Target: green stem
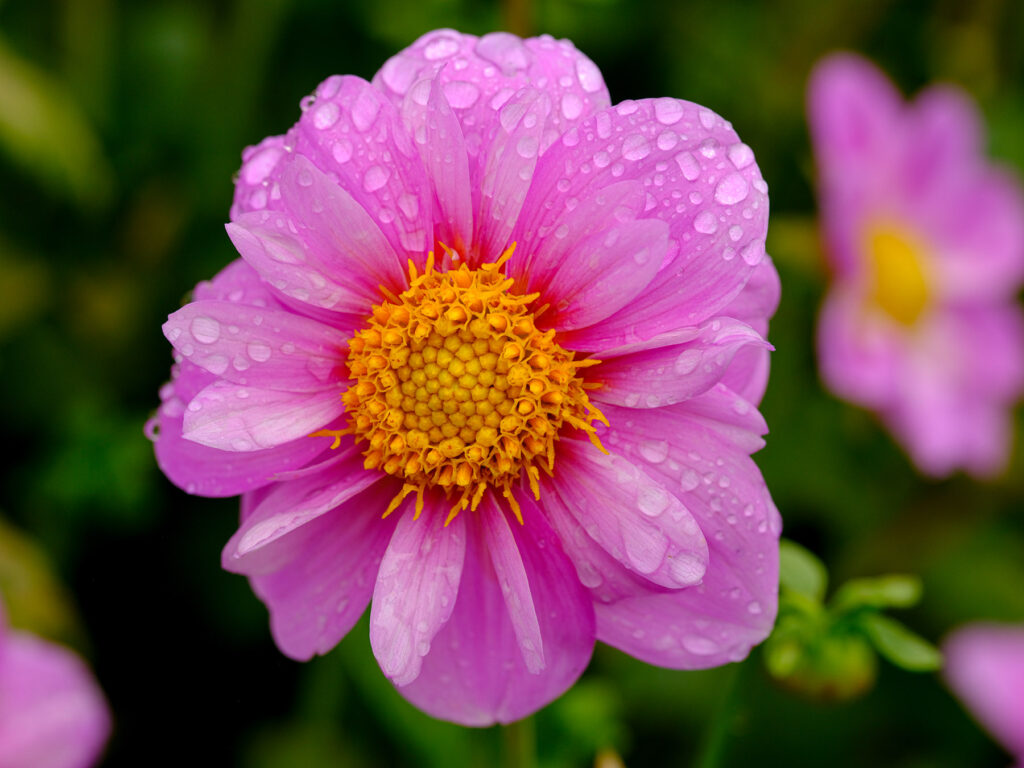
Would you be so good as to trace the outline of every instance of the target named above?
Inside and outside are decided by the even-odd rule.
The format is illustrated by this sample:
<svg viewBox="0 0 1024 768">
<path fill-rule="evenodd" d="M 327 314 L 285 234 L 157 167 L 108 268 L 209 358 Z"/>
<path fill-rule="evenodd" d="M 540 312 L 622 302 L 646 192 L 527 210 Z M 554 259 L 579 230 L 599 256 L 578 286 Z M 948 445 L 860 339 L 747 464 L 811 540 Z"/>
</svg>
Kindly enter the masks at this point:
<svg viewBox="0 0 1024 768">
<path fill-rule="evenodd" d="M 533 768 L 537 765 L 536 758 L 535 727 L 533 717 L 529 717 L 502 727 L 503 743 L 503 763 L 506 768 Z"/>
<path fill-rule="evenodd" d="M 733 669 L 724 694 L 711 721 L 695 763 L 695 768 L 719 768 L 725 756 L 728 743 L 741 702 L 746 669 L 754 663 L 748 658 Z"/>
</svg>

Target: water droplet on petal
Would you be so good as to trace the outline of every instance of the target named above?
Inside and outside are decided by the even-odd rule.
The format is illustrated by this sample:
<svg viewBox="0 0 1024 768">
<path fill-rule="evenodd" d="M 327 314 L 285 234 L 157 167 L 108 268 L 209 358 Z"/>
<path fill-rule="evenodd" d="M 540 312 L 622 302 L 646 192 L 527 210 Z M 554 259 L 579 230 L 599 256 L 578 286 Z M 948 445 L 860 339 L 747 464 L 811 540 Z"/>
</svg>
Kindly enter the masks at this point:
<svg viewBox="0 0 1024 768">
<path fill-rule="evenodd" d="M 759 240 L 754 240 L 741 250 L 741 256 L 746 263 L 751 266 L 755 266 L 761 262 L 765 254 L 764 243 Z"/>
<path fill-rule="evenodd" d="M 727 153 L 729 159 L 737 169 L 743 169 L 750 165 L 754 160 L 754 154 L 749 146 L 741 142 L 733 145 L 729 149 Z"/>
<path fill-rule="evenodd" d="M 622 154 L 625 159 L 632 161 L 637 161 L 643 159 L 650 153 L 651 149 L 650 145 L 646 137 L 641 134 L 633 134 L 624 140 L 622 148 Z"/>
<path fill-rule="evenodd" d="M 357 129 L 361 131 L 365 131 L 370 127 L 376 119 L 380 109 L 380 104 L 375 96 L 368 90 L 363 90 L 357 98 L 351 109 L 352 122 Z"/>
<path fill-rule="evenodd" d="M 712 129 L 714 127 L 716 120 L 715 114 L 709 110 L 703 109 L 699 113 L 699 119 L 703 127 L 708 130 Z"/>
<path fill-rule="evenodd" d="M 564 117 L 568 120 L 574 120 L 582 113 L 584 104 L 581 98 L 575 93 L 570 92 L 563 95 L 561 102 L 561 110 Z"/>
<path fill-rule="evenodd" d="M 667 458 L 669 450 L 669 444 L 665 441 L 645 441 L 640 442 L 639 449 L 639 453 L 644 459 L 653 464 L 659 464 Z"/>
<path fill-rule="evenodd" d="M 368 192 L 374 192 L 382 188 L 387 182 L 390 177 L 390 170 L 379 165 L 374 165 L 366 171 L 363 181 L 364 189 Z"/>
<path fill-rule="evenodd" d="M 689 181 L 695 181 L 700 175 L 700 165 L 694 156 L 689 151 L 683 151 L 674 157 L 685 179 Z"/>
<path fill-rule="evenodd" d="M 665 125 L 671 125 L 676 123 L 682 118 L 684 111 L 684 106 L 680 101 L 670 98 L 662 98 L 656 100 L 654 104 L 654 110 L 656 119 L 661 123 Z"/>
<path fill-rule="evenodd" d="M 709 211 L 703 211 L 694 218 L 693 225 L 695 230 L 703 234 L 712 234 L 717 231 L 718 223 L 714 214 Z"/>
<path fill-rule="evenodd" d="M 328 129 L 338 121 L 340 114 L 340 110 L 338 106 L 335 102 L 329 101 L 323 103 L 314 110 L 313 115 L 313 123 L 316 128 L 320 130 Z"/>
<path fill-rule="evenodd" d="M 738 173 L 732 173 L 721 180 L 717 186 L 715 192 L 715 200 L 724 205 L 733 205 L 745 199 L 749 192 L 749 186 L 746 180 Z"/>
<path fill-rule="evenodd" d="M 581 56 L 576 60 L 576 73 L 584 92 L 593 93 L 600 91 L 604 84 L 600 71 L 596 65 L 588 59 Z"/>
<path fill-rule="evenodd" d="M 218 321 L 212 318 L 201 316 L 197 316 L 192 321 L 190 325 L 191 334 L 196 341 L 205 344 L 211 344 L 217 341 L 220 336 L 220 325 Z"/>
<path fill-rule="evenodd" d="M 258 340 L 252 340 L 247 346 L 247 352 L 251 359 L 257 362 L 265 362 L 271 357 L 272 351 L 268 345 Z"/>
<path fill-rule="evenodd" d="M 353 151 L 353 145 L 349 140 L 342 138 L 335 143 L 332 148 L 332 155 L 338 163 L 345 163 L 351 158 Z"/>
<path fill-rule="evenodd" d="M 687 349 L 679 354 L 674 363 L 674 370 L 677 375 L 683 376 L 692 373 L 697 367 L 702 357 L 701 351 L 695 349 Z"/>
<path fill-rule="evenodd" d="M 682 645 L 684 649 L 693 654 L 704 656 L 714 654 L 720 650 L 719 644 L 709 638 L 693 635 L 685 635 L 682 639 Z"/>
<path fill-rule="evenodd" d="M 459 80 L 446 83 L 443 88 L 444 94 L 449 104 L 454 108 L 464 109 L 473 106 L 479 98 L 480 94 L 479 88 L 471 82 Z"/>
</svg>

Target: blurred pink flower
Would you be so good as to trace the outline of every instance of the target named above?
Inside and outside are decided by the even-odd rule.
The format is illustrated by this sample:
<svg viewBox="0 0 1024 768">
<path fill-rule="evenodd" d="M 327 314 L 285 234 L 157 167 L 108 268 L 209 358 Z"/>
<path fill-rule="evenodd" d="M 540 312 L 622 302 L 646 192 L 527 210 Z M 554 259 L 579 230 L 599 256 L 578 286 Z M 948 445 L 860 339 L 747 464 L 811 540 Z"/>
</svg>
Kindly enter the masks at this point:
<svg viewBox="0 0 1024 768">
<path fill-rule="evenodd" d="M 654 664 L 677 668 L 708 667 L 743 658 L 774 625 L 780 520 L 750 453 L 760 448 L 766 427 L 756 408 L 768 378 L 767 324 L 780 295 L 777 274 L 763 251 L 769 200 L 751 151 L 720 116 L 673 97 L 611 104 L 599 70 L 567 41 L 493 34 L 480 38 L 440 29 L 387 61 L 371 84 L 352 76 L 328 78 L 303 103 L 302 119 L 284 136 L 269 138 L 244 153 L 227 232 L 241 255 L 163 326 L 177 357 L 154 427 L 159 465 L 185 491 L 212 496 L 243 494 L 241 527 L 223 552 L 224 568 L 246 575 L 270 611 L 273 636 L 284 653 L 298 660 L 331 650 L 372 601 L 369 638 L 384 672 L 410 701 L 435 716 L 477 726 L 520 719 L 564 692 L 587 666 L 596 637 Z"/>
<path fill-rule="evenodd" d="M 949 637 L 944 646 L 946 661 L 946 676 L 952 689 L 989 732 L 1019 760 L 1020 766 L 1024 768 L 1024 626 L 975 624 L 960 629 Z"/>
<path fill-rule="evenodd" d="M 0 765 L 4 768 L 84 768 L 95 764 L 109 736 L 110 716 L 105 700 L 89 669 L 72 651 L 25 632 L 11 630 L 6 625 L 0 603 Z"/>
<path fill-rule="evenodd" d="M 924 473 L 940 476 L 961 468 L 982 476 L 998 472 L 1006 462 L 1012 436 L 1011 408 L 1024 390 L 1024 317 L 1015 301 L 1024 273 L 1024 202 L 1019 184 L 1010 174 L 987 163 L 982 155 L 980 119 L 968 97 L 952 87 L 932 86 L 908 105 L 872 63 L 851 54 L 826 57 L 812 73 L 809 89 L 809 120 L 819 172 L 819 198 L 825 245 L 834 280 L 823 307 L 818 332 L 819 362 L 824 382 L 839 396 L 877 412 Z"/>
</svg>

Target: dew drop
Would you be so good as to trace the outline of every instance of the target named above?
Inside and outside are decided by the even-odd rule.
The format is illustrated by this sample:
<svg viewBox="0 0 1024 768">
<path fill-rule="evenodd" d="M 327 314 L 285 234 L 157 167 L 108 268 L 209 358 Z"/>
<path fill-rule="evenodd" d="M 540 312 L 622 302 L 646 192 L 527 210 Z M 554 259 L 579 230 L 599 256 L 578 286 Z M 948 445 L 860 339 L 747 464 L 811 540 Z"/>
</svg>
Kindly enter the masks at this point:
<svg viewBox="0 0 1024 768">
<path fill-rule="evenodd" d="M 588 59 L 581 56 L 577 59 L 576 66 L 576 74 L 584 91 L 591 93 L 595 93 L 601 90 L 604 84 L 601 74 L 597 66 Z"/>
<path fill-rule="evenodd" d="M 765 254 L 764 243 L 758 240 L 754 240 L 741 250 L 741 256 L 746 263 L 751 266 L 755 266 L 761 262 Z"/>
<path fill-rule="evenodd" d="M 517 142 L 516 149 L 517 153 L 524 159 L 530 159 L 536 156 L 538 149 L 538 142 L 536 137 L 532 136 L 524 136 Z"/>
<path fill-rule="evenodd" d="M 691 152 L 683 151 L 674 157 L 685 179 L 689 181 L 695 181 L 700 175 L 700 165 Z"/>
<path fill-rule="evenodd" d="M 211 344 L 217 341 L 220 336 L 220 325 L 218 321 L 212 318 L 201 316 L 197 316 L 192 321 L 190 325 L 191 334 L 195 340 L 203 344 Z"/>
<path fill-rule="evenodd" d="M 650 144 L 646 138 L 641 134 L 632 134 L 624 140 L 622 148 L 622 156 L 626 159 L 632 161 L 637 161 L 647 157 L 651 150 Z"/>
<path fill-rule="evenodd" d="M 353 151 L 353 144 L 348 140 L 343 138 L 334 143 L 332 150 L 332 155 L 338 163 L 345 163 L 351 158 Z"/>
<path fill-rule="evenodd" d="M 561 102 L 561 111 L 566 120 L 574 120 L 579 117 L 583 110 L 584 104 L 582 99 L 575 93 L 570 92 L 563 95 Z"/>
<path fill-rule="evenodd" d="M 736 169 L 743 169 L 750 165 L 754 160 L 754 155 L 750 147 L 743 143 L 738 143 L 731 146 L 727 153 L 729 159 Z"/>
<path fill-rule="evenodd" d="M 749 192 L 749 186 L 746 180 L 738 173 L 732 173 L 721 180 L 717 186 L 715 192 L 715 200 L 724 205 L 733 205 L 745 199 Z"/>
<path fill-rule="evenodd" d="M 680 376 L 684 376 L 693 372 L 701 361 L 702 355 L 700 351 L 696 349 L 687 349 L 680 353 L 675 360 L 673 368 L 676 374 Z"/>
<path fill-rule="evenodd" d="M 363 183 L 364 189 L 368 192 L 374 192 L 385 186 L 390 176 L 390 170 L 379 165 L 374 165 L 367 170 L 364 176 Z"/>
<path fill-rule="evenodd" d="M 642 457 L 649 462 L 655 464 L 659 464 L 667 458 L 669 450 L 669 444 L 665 441 L 642 441 L 639 446 L 639 452 Z"/>
<path fill-rule="evenodd" d="M 260 341 L 254 340 L 248 343 L 247 348 L 247 352 L 250 358 L 257 362 L 266 362 L 271 356 L 272 350 L 268 345 Z"/>
<path fill-rule="evenodd" d="M 203 363 L 204 367 L 211 373 L 215 375 L 220 375 L 227 369 L 229 362 L 227 357 L 222 355 L 212 355 L 204 359 Z"/>
<path fill-rule="evenodd" d="M 337 104 L 332 101 L 328 101 L 321 104 L 313 111 L 313 123 L 316 128 L 320 130 L 325 130 L 337 123 L 340 115 L 340 110 Z"/>
<path fill-rule="evenodd" d="M 371 94 L 371 90 L 363 90 L 353 104 L 351 112 L 352 121 L 355 127 L 360 131 L 365 131 L 370 128 L 376 119 L 380 109 L 380 104 L 375 96 Z"/>
<path fill-rule="evenodd" d="M 451 81 L 443 86 L 444 94 L 449 104 L 454 108 L 465 109 L 474 105 L 480 96 L 480 90 L 476 85 L 467 81 L 460 80 L 456 81 Z"/>
<path fill-rule="evenodd" d="M 641 513 L 649 517 L 657 517 L 664 513 L 671 503 L 671 499 L 667 491 L 657 485 L 647 485 L 641 487 L 637 499 L 637 506 Z"/>
<path fill-rule="evenodd" d="M 697 232 L 704 234 L 712 234 L 716 232 L 718 227 L 718 223 L 716 217 L 709 211 L 703 211 L 694 218 L 693 227 Z"/>
<path fill-rule="evenodd" d="M 665 125 L 671 125 L 676 123 L 682 118 L 684 111 L 684 106 L 680 101 L 669 98 L 656 99 L 654 106 L 655 118 L 661 123 Z"/>
<path fill-rule="evenodd" d="M 699 119 L 703 127 L 708 130 L 712 129 L 714 127 L 716 120 L 715 114 L 709 110 L 704 109 L 699 111 Z"/>
</svg>

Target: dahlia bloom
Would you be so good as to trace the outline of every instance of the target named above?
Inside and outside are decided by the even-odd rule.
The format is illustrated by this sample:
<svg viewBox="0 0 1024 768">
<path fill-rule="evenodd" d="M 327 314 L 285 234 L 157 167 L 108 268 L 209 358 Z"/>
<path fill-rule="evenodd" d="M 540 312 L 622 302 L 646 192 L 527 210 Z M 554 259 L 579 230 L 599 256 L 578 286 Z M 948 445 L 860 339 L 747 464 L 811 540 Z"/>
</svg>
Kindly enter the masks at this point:
<svg viewBox="0 0 1024 768">
<path fill-rule="evenodd" d="M 809 84 L 809 121 L 819 173 L 819 198 L 826 251 L 834 279 L 821 313 L 818 335 L 820 369 L 825 384 L 841 397 L 875 411 L 923 472 L 940 477 L 961 468 L 981 476 L 997 472 L 1005 465 L 1012 436 L 1011 408 L 1024 389 L 1024 317 L 1015 302 L 1024 274 L 1024 199 L 1016 179 L 987 163 L 981 153 L 981 126 L 977 111 L 966 96 L 952 87 L 931 86 L 908 105 L 874 65 L 854 55 L 836 54 L 818 64 Z"/>
<path fill-rule="evenodd" d="M 778 275 L 763 251 L 769 200 L 751 151 L 718 115 L 672 97 L 611 104 L 598 68 L 566 41 L 438 30 L 388 60 L 370 84 L 353 76 L 331 76 L 306 100 L 298 125 L 245 151 L 227 231 L 242 258 L 196 289 L 193 300 L 163 326 L 177 357 L 154 426 L 158 462 L 169 477 L 188 492 L 214 496 L 242 494 L 241 526 L 223 551 L 224 568 L 245 575 L 270 611 L 272 635 L 285 655 L 304 660 L 334 648 L 371 602 L 370 640 L 379 665 L 407 699 L 436 717 L 476 726 L 522 718 L 565 691 L 587 666 L 596 637 L 652 664 L 695 669 L 741 659 L 771 631 L 776 607 L 779 518 L 750 454 L 761 447 L 765 425 L 757 409 L 768 374 L 767 322 L 779 299 Z"/>
<path fill-rule="evenodd" d="M 948 638 L 944 646 L 947 679 L 952 689 L 987 730 L 1018 759 L 1020 768 L 1024 768 L 1024 626 L 974 624 L 960 629 Z"/>
<path fill-rule="evenodd" d="M 109 736 L 110 718 L 105 700 L 90 671 L 76 655 L 67 649 L 25 632 L 11 630 L 5 624 L 2 604 L 0 604 L 0 766 L 7 768 L 85 768 L 95 764 Z"/>
</svg>

